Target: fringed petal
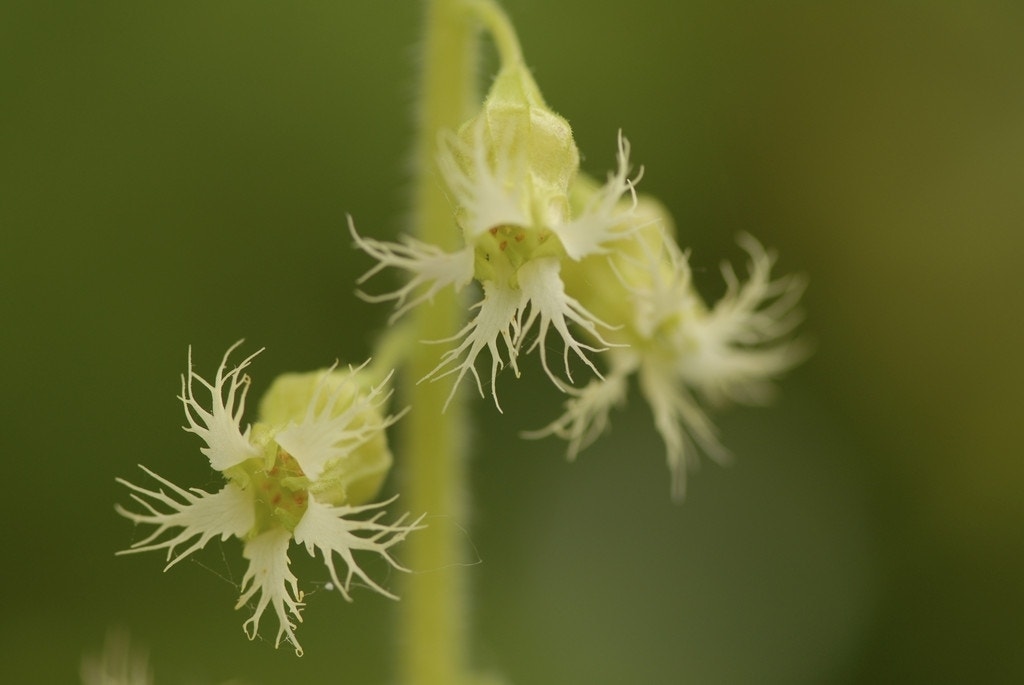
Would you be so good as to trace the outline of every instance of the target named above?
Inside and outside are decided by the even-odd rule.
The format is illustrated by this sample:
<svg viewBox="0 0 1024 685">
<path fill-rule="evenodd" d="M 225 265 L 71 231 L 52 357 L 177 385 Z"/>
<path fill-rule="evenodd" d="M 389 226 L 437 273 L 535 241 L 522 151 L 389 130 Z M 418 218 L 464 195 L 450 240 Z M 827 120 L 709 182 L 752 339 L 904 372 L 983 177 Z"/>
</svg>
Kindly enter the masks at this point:
<svg viewBox="0 0 1024 685">
<path fill-rule="evenodd" d="M 604 254 L 610 252 L 609 243 L 622 238 L 636 228 L 631 223 L 632 214 L 637 205 L 635 186 L 643 175 L 642 168 L 635 177 L 630 180 L 629 144 L 620 131 L 618 136 L 617 171 L 609 174 L 606 184 L 599 189 L 581 214 L 564 225 L 551 227 L 557 234 L 568 256 L 577 261 L 589 255 Z M 632 202 L 627 206 L 619 202 L 628 192 Z"/>
<path fill-rule="evenodd" d="M 392 267 L 408 271 L 412 276 L 406 284 L 395 291 L 378 295 L 371 295 L 359 292 L 360 297 L 372 303 L 394 301 L 395 310 L 388 320 L 392 323 L 409 310 L 425 301 L 430 301 L 440 291 L 451 284 L 457 292 L 472 280 L 474 271 L 473 261 L 474 257 L 473 249 L 468 247 L 453 253 L 447 253 L 437 247 L 410 237 L 404 237 L 402 243 L 380 241 L 360 236 L 356 231 L 350 216 L 349 220 L 350 233 L 357 247 L 379 262 L 357 280 L 360 285 L 385 268 Z"/>
<path fill-rule="evenodd" d="M 201 450 L 215 470 L 222 471 L 247 459 L 259 455 L 259 450 L 251 444 L 249 438 L 250 428 L 241 431 L 240 425 L 250 381 L 248 376 L 242 373 L 262 349 L 252 354 L 231 370 L 226 372 L 229 355 L 243 343 L 239 340 L 226 351 L 212 384 L 193 372 L 190 347 L 188 355 L 188 372 L 182 378 L 182 391 L 179 397 L 184 406 L 187 422 L 183 429 L 198 436 L 208 445 Z M 194 387 L 196 382 L 211 394 L 211 408 L 207 411 L 196 398 Z"/>
<path fill-rule="evenodd" d="M 718 403 L 728 400 L 751 404 L 762 404 L 771 398 L 773 389 L 772 380 L 802 361 L 807 355 L 806 344 L 787 338 L 803 317 L 796 305 L 806 285 L 801 277 L 789 276 L 772 280 L 771 272 L 776 256 L 766 251 L 752 236 L 743 233 L 738 240 L 749 256 L 747 281 L 742 284 L 730 264 L 723 264 L 722 271 L 727 287 L 726 293 L 705 315 L 689 317 L 682 321 L 682 332 L 690 341 L 690 352 L 679 360 L 678 368 L 683 380 L 713 402 Z"/>
<path fill-rule="evenodd" d="M 472 145 L 460 140 L 454 133 L 446 132 L 441 135 L 438 160 L 439 167 L 460 211 L 460 221 L 466 243 L 472 245 L 477 237 L 497 226 L 509 225 L 526 226 L 530 221 L 527 209 L 529 196 L 524 193 L 525 177 L 520 161 L 511 158 L 508 150 L 495 150 L 493 165 L 489 160 L 488 147 L 485 143 L 485 119 L 481 118 L 473 130 L 474 140 Z"/>
<path fill-rule="evenodd" d="M 368 362 L 356 369 L 350 369 L 349 377 L 331 389 L 329 381 L 336 365 L 325 371 L 300 422 L 290 424 L 276 434 L 275 441 L 296 460 L 306 477 L 315 483 L 330 464 L 348 454 L 397 421 L 400 415 L 385 416 L 375 421 L 366 421 L 366 417 L 380 415 L 376 410 L 386 405 L 392 394 L 389 384 L 392 374 L 388 374 L 379 384 L 367 390 L 357 387 L 356 376 Z M 343 411 L 336 411 L 340 399 L 349 404 Z"/>
<path fill-rule="evenodd" d="M 496 391 L 496 378 L 498 370 L 505 365 L 498 347 L 499 338 L 503 341 L 508 362 L 518 376 L 517 356 L 521 313 L 524 303 L 522 292 L 493 282 L 484 282 L 483 287 L 483 298 L 473 307 L 478 310 L 476 316 L 452 338 L 432 342 L 462 341 L 457 347 L 446 352 L 437 366 L 420 381 L 435 380 L 454 374 L 458 374 L 445 405 L 446 409 L 467 371 L 473 375 L 480 395 L 485 396 L 480 377 L 475 367 L 475 360 L 486 346 L 491 356 L 491 393 L 496 405 L 500 411 Z"/>
<path fill-rule="evenodd" d="M 240 608 L 258 594 L 258 599 L 252 616 L 246 620 L 243 627 L 250 640 L 254 640 L 258 633 L 260 620 L 268 605 L 272 605 L 279 624 L 274 647 L 279 646 L 284 636 L 294 647 L 297 656 L 301 656 L 303 651 L 295 636 L 296 623 L 301 622 L 301 612 L 303 605 L 303 594 L 298 588 L 297 579 L 289 568 L 288 549 L 292 533 L 283 528 L 274 528 L 258 535 L 246 543 L 243 554 L 250 563 L 242 581 L 242 593 L 235 608 Z"/>
<path fill-rule="evenodd" d="M 167 563 L 165 570 L 192 553 L 202 548 L 213 538 L 243 537 L 255 523 L 253 500 L 250 493 L 230 483 L 214 494 L 195 488 L 187 491 L 140 465 L 142 470 L 170 490 L 171 495 L 163 490 L 147 490 L 120 478 L 116 481 L 132 490 L 132 499 L 144 509 L 146 513 L 132 512 L 118 505 L 114 506 L 118 513 L 138 524 L 156 525 L 156 529 L 145 538 L 132 544 L 129 549 L 117 553 L 124 554 L 167 549 Z M 182 528 L 178 533 L 160 540 L 164 533 L 175 528 Z M 185 551 L 177 551 L 177 547 L 197 538 Z"/>
<path fill-rule="evenodd" d="M 380 510 L 369 519 L 356 518 L 367 512 L 380 509 L 393 502 L 394 498 L 384 502 L 358 506 L 333 506 L 321 503 L 311 497 L 307 510 L 293 533 L 296 542 L 305 546 L 309 554 L 315 558 L 318 549 L 334 584 L 347 600 L 351 600 L 351 584 L 354 577 L 358 578 L 370 588 L 391 599 L 398 598 L 371 578 L 358 564 L 353 553 L 357 551 L 371 552 L 383 558 L 394 569 L 406 571 L 390 554 L 390 548 L 402 541 L 411 532 L 421 528 L 422 516 L 406 524 L 408 514 L 404 514 L 396 521 L 389 524 L 381 523 L 380 518 L 386 513 Z M 339 576 L 334 555 L 340 557 L 346 569 L 344 581 Z"/>
<path fill-rule="evenodd" d="M 524 337 L 536 322 L 538 326 L 538 334 L 528 353 L 535 348 L 539 348 L 543 368 L 556 387 L 565 391 L 565 385 L 551 370 L 547 362 L 547 351 L 546 338 L 549 327 L 553 327 L 564 341 L 563 361 L 566 377 L 571 384 L 572 378 L 569 366 L 569 352 L 573 352 L 600 378 L 600 373 L 584 352 L 600 352 L 613 345 L 603 339 L 597 329 L 597 325 L 609 327 L 581 305 L 578 301 L 567 294 L 559 274 L 560 264 L 554 257 L 531 260 L 520 268 L 518 276 L 524 299 L 530 306 L 530 311 L 519 336 Z M 569 329 L 569 322 L 573 322 L 587 332 L 604 347 L 594 347 L 577 341 Z"/>
<path fill-rule="evenodd" d="M 538 430 L 523 432 L 523 437 L 531 439 L 554 436 L 564 439 L 568 442 L 567 454 L 568 460 L 575 460 L 579 452 L 590 445 L 607 430 L 609 423 L 609 413 L 613 407 L 622 405 L 625 401 L 627 392 L 627 372 L 610 372 L 604 379 L 591 381 L 587 386 L 581 389 L 568 388 L 569 399 L 565 403 L 565 412 L 553 422 Z"/>
</svg>

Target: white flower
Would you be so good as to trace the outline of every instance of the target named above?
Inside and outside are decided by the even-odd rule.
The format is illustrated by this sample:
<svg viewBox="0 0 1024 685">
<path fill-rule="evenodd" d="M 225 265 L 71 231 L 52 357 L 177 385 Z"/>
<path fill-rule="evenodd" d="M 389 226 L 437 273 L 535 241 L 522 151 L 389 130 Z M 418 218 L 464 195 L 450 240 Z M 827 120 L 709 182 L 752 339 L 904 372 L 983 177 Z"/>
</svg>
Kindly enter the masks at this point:
<svg viewBox="0 0 1024 685">
<path fill-rule="evenodd" d="M 697 447 L 720 462 L 729 458 L 698 397 L 710 405 L 732 401 L 751 404 L 767 402 L 771 395 L 772 381 L 807 356 L 804 343 L 787 339 L 802 317 L 796 306 L 806 284 L 798 277 L 771 278 L 775 257 L 746 233 L 738 241 L 748 255 L 748 279 L 742 283 L 729 263 L 721 267 L 728 291 L 713 307 L 708 308 L 693 287 L 687 259 L 668 234 L 663 221 L 647 220 L 634 240 L 620 242 L 608 257 L 583 262 L 572 282 L 599 282 L 614 277 L 628 295 L 617 305 L 601 293 L 589 295 L 605 317 L 622 327 L 613 339 L 627 346 L 608 350 L 603 355 L 610 369 L 604 380 L 595 381 L 566 401 L 564 413 L 545 428 L 525 434 L 528 438 L 554 435 L 568 440 L 571 459 L 608 427 L 610 409 L 624 402 L 627 390 L 626 378 L 636 373 L 641 394 L 650 406 L 655 425 L 666 446 L 666 456 L 672 479 L 672 494 L 676 499 L 683 497 L 687 467 L 695 465 Z M 661 208 L 649 206 L 643 212 L 657 218 Z"/>
<path fill-rule="evenodd" d="M 726 293 L 708 312 L 682 320 L 684 333 L 692 342 L 691 353 L 680 358 L 678 368 L 679 376 L 714 404 L 729 400 L 751 404 L 762 404 L 771 398 L 773 390 L 770 380 L 790 369 L 806 355 L 805 343 L 789 341 L 788 337 L 803 318 L 796 306 L 806 286 L 803 277 L 793 276 L 773 279 L 770 273 L 778 256 L 765 250 L 750 234 L 742 233 L 738 238 L 739 245 L 749 254 L 747 281 L 742 284 L 730 263 L 724 262 L 721 268 L 727 287 Z"/>
<path fill-rule="evenodd" d="M 480 283 L 483 297 L 470 308 L 477 313 L 454 337 L 437 342 L 455 342 L 424 380 L 456 375 L 450 399 L 465 376 L 471 373 L 482 396 L 485 392 L 475 365 L 478 355 L 486 349 L 491 356 L 491 393 L 497 407 L 496 375 L 507 364 L 519 375 L 517 357 L 524 341 L 536 326 L 536 337 L 528 350 L 539 349 L 544 372 L 560 390 L 566 387 L 547 362 L 547 334 L 552 328 L 562 340 L 565 378 L 571 383 L 570 352 L 600 377 L 588 354 L 611 347 L 597 327 L 609 327 L 566 291 L 560 275 L 563 263 L 607 252 L 609 245 L 630 230 L 629 215 L 635 205 L 634 180 L 629 180 L 629 143 L 619 135 L 618 168 L 577 215 L 571 215 L 569 197 L 578 159 L 567 124 L 553 113 L 539 115 L 533 107 L 531 115 L 542 122 L 545 135 L 572 149 L 556 162 L 537 152 L 530 135 L 511 124 L 508 131 L 484 116 L 466 125 L 461 133 L 442 136 L 439 165 L 454 203 L 465 246 L 452 253 L 407 237 L 400 244 L 361 237 L 349 221 L 350 232 L 356 245 L 379 262 L 359 279 L 360 284 L 387 266 L 409 271 L 411 279 L 396 291 L 379 295 L 362 295 L 370 301 L 394 301 L 396 307 L 392 320 L 451 285 L 457 292 L 474 279 Z M 581 343 L 569 326 L 580 327 L 595 344 Z M 633 203 L 619 202 L 627 193 Z"/>
<path fill-rule="evenodd" d="M 228 358 L 240 342 L 228 350 L 211 384 L 193 372 L 190 358 L 181 396 L 186 412 L 186 430 L 199 436 L 206 445 L 200 450 L 227 481 L 215 494 L 196 488 L 185 490 L 140 465 L 159 485 L 150 490 L 120 479 L 142 511 L 132 511 L 117 505 L 117 512 L 136 523 L 155 526 L 155 530 L 118 554 L 167 550 L 167 569 L 215 539 L 237 538 L 243 541 L 243 555 L 249 562 L 236 609 L 255 601 L 253 613 L 243 626 L 250 639 L 255 639 L 264 611 L 271 606 L 278 620 L 277 645 L 285 638 L 301 656 L 302 650 L 294 631 L 301 618 L 304 595 L 290 569 L 288 551 L 293 540 L 314 556 L 318 549 L 334 586 L 349 600 L 353 578 L 389 598 L 396 598 L 366 574 L 355 559 L 355 550 L 380 555 L 393 569 L 404 570 L 388 550 L 421 526 L 422 517 L 407 523 L 407 514 L 392 523 L 381 523 L 382 510 L 367 519 L 363 516 L 392 502 L 363 503 L 375 494 L 392 460 L 382 431 L 399 417 L 380 413 L 391 393 L 385 389 L 389 377 L 377 385 L 368 385 L 361 375 L 365 366 L 342 373 L 333 367 L 320 373 L 282 376 L 266 394 L 260 410 L 265 422 L 240 428 L 249 378 L 242 374 L 256 354 L 229 369 Z M 196 395 L 197 386 L 210 395 L 208 410 Z M 341 581 L 335 555 L 347 569 Z"/>
</svg>

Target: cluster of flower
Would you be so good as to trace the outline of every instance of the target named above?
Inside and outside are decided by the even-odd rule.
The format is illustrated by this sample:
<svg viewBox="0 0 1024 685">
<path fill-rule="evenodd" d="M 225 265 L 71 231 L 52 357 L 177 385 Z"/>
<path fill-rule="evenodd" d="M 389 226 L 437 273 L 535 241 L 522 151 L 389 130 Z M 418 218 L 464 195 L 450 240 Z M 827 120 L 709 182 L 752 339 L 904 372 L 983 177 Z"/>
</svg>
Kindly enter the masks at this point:
<svg viewBox="0 0 1024 685">
<path fill-rule="evenodd" d="M 772 379 L 798 362 L 804 352 L 788 337 L 800 318 L 795 306 L 804 285 L 799 278 L 772 279 L 773 257 L 748 235 L 739 239 L 750 259 L 745 283 L 725 265 L 726 295 L 708 307 L 693 287 L 686 254 L 677 246 L 670 217 L 659 203 L 635 192 L 641 172 L 631 176 L 628 142 L 619 135 L 617 168 L 602 184 L 579 172 L 579 155 L 569 124 L 547 106 L 522 60 L 513 60 L 500 70 L 478 114 L 439 141 L 438 167 L 451 198 L 464 246 L 453 253 L 410 237 L 400 242 L 386 242 L 359 235 L 350 219 L 349 228 L 356 245 L 378 262 L 359 283 L 392 266 L 411 275 L 398 291 L 363 297 L 395 304 L 394 319 L 448 287 L 461 290 L 476 280 L 483 295 L 471 308 L 471 318 L 424 381 L 455 376 L 449 401 L 468 374 L 485 394 L 476 361 L 486 347 L 490 357 L 490 392 L 497 406 L 497 372 L 507 365 L 519 376 L 519 354 L 538 350 L 544 372 L 568 398 L 563 415 L 529 436 L 553 435 L 566 439 L 570 458 L 596 439 L 607 427 L 611 410 L 624 402 L 633 375 L 665 443 L 674 496 L 682 497 L 687 463 L 699 447 L 715 457 L 725 454 L 701 403 L 723 401 L 760 402 L 769 394 Z M 392 462 L 384 432 L 399 416 L 387 414 L 387 381 L 363 368 L 281 376 L 262 399 L 258 423 L 241 428 L 249 381 L 244 372 L 256 354 L 231 367 L 228 358 L 237 345 L 226 354 L 211 383 L 194 373 L 190 359 L 181 394 L 189 430 L 205 442 L 202 452 L 226 481 L 217 493 L 182 489 L 143 467 L 165 489 L 149 490 L 122 480 L 143 512 L 117 510 L 134 522 L 156 527 L 124 553 L 166 549 L 168 568 L 217 537 L 242 539 L 248 564 L 238 605 L 256 602 L 245 631 L 253 639 L 266 608 L 272 606 L 279 622 L 277 642 L 285 638 L 301 653 L 294 631 L 301 618 L 303 594 L 289 566 L 288 549 L 293 540 L 315 557 L 319 550 L 334 585 L 347 599 L 353 578 L 391 598 L 356 562 L 354 551 L 375 553 L 400 570 L 389 549 L 421 526 L 421 519 L 381 523 L 383 502 L 372 503 Z M 559 372 L 548 361 L 548 334 L 553 330 L 563 342 Z M 588 368 L 594 379 L 581 387 L 572 386 L 572 363 Z M 344 581 L 339 577 L 335 554 L 345 563 Z M 196 392 L 210 396 L 208 410 Z"/>
<path fill-rule="evenodd" d="M 400 417 L 381 412 L 391 393 L 385 389 L 389 377 L 374 385 L 364 366 L 342 371 L 334 367 L 320 372 L 280 375 L 260 402 L 260 421 L 244 429 L 240 428 L 250 378 L 243 373 L 258 352 L 229 369 L 228 359 L 238 344 L 227 351 L 212 383 L 194 373 L 190 359 L 181 394 L 187 420 L 186 429 L 204 440 L 203 454 L 227 482 L 216 494 L 196 488 L 184 490 L 144 467 L 140 468 L 167 489 L 149 490 L 118 478 L 145 512 L 137 513 L 118 506 L 117 511 L 134 522 L 157 527 L 122 554 L 167 549 L 168 568 L 206 545 L 211 539 L 235 537 L 244 542 L 243 555 L 249 562 L 237 608 L 255 600 L 255 610 L 244 626 L 250 639 L 255 638 L 263 612 L 271 605 L 278 619 L 277 645 L 286 636 L 299 655 L 303 651 L 294 633 L 303 605 L 303 593 L 289 567 L 288 549 L 292 540 L 306 548 L 311 557 L 320 552 L 334 586 L 348 599 L 354 577 L 387 597 L 396 597 L 371 579 L 356 562 L 354 551 L 375 552 L 396 569 L 403 570 L 388 550 L 420 526 L 422 517 L 407 523 L 407 515 L 390 524 L 381 522 L 382 508 L 394 500 L 367 504 L 375 497 L 393 461 L 385 439 L 385 429 Z M 206 409 L 196 396 L 198 387 L 209 396 L 210 408 Z M 345 563 L 346 571 L 343 582 L 339 577 L 335 554 Z"/>
<path fill-rule="evenodd" d="M 394 301 L 394 319 L 449 286 L 459 290 L 476 280 L 482 293 L 471 321 L 453 338 L 454 344 L 427 379 L 456 375 L 452 392 L 471 373 L 482 396 L 484 391 L 475 361 L 485 348 L 489 351 L 491 394 L 497 406 L 497 372 L 507 365 L 519 376 L 517 357 L 533 331 L 526 353 L 537 350 L 544 370 L 555 386 L 569 395 L 563 415 L 531 436 L 555 435 L 568 440 L 570 459 L 599 436 L 608 424 L 611 408 L 625 401 L 629 377 L 635 375 L 666 446 L 674 497 L 682 497 L 687 463 L 699 447 L 714 457 L 726 454 L 698 400 L 761 403 L 771 394 L 771 380 L 797 363 L 804 353 L 801 343 L 787 339 L 801 317 L 796 307 L 804 285 L 798 277 L 772 278 L 773 255 L 747 234 L 739 240 L 749 257 L 749 278 L 743 283 L 727 263 L 722 267 L 728 290 L 714 306 L 707 306 L 692 285 L 687 257 L 677 246 L 671 219 L 659 202 L 637 194 L 635 187 L 643 171 L 630 178 L 629 143 L 619 134 L 616 171 L 602 184 L 579 172 L 579 155 L 569 124 L 546 105 L 528 69 L 520 62 L 503 65 L 478 113 L 456 132 L 443 135 L 438 163 L 454 205 L 464 247 L 453 253 L 408 237 L 398 244 L 359 236 L 350 220 L 350 231 L 357 245 L 378 262 L 359 282 L 390 266 L 410 272 L 411 278 L 396 292 L 363 296 L 374 302 Z M 562 340 L 564 380 L 549 365 L 547 337 L 552 328 Z M 571 386 L 570 357 L 578 358 L 597 378 L 579 390 Z"/>
</svg>

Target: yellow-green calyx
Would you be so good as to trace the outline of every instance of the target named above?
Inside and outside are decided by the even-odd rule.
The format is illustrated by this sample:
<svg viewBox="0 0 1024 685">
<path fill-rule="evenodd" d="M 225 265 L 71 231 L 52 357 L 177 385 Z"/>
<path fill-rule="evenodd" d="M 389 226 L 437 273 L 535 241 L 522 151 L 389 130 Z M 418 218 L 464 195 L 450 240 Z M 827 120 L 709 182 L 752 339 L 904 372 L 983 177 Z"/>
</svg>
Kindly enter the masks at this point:
<svg viewBox="0 0 1024 685">
<path fill-rule="evenodd" d="M 392 464 L 384 430 L 391 420 L 381 414 L 381 401 L 369 399 L 373 394 L 366 373 L 359 370 L 323 370 L 317 372 L 283 374 L 274 381 L 260 403 L 260 422 L 253 425 L 252 441 L 262 447 L 263 455 L 243 462 L 225 472 L 226 476 L 243 489 L 251 489 L 256 507 L 254 535 L 277 526 L 293 531 L 305 513 L 311 494 L 319 502 L 336 506 L 366 504 L 377 494 Z M 288 433 L 297 431 L 305 425 L 312 427 L 298 443 L 303 449 L 292 454 L 280 444 Z M 317 472 L 305 472 L 301 464 L 313 465 Z"/>
<path fill-rule="evenodd" d="M 554 227 L 566 223 L 570 217 L 568 193 L 579 166 L 579 154 L 568 122 L 548 107 L 528 70 L 521 62 L 502 67 L 478 113 L 463 124 L 448 146 L 451 159 L 442 163 L 459 170 L 448 174 L 457 205 L 456 217 L 470 244 L 484 232 L 505 225 L 524 227 Z"/>
<path fill-rule="evenodd" d="M 535 229 L 509 225 L 494 226 L 476 239 L 474 261 L 474 277 L 480 281 L 495 281 L 513 288 L 518 288 L 517 272 L 522 265 L 532 259 L 551 256 L 560 257 L 564 256 L 564 251 L 554 232 L 543 228 Z"/>
<path fill-rule="evenodd" d="M 259 533 L 280 526 L 293 532 L 306 510 L 309 496 L 308 488 L 309 482 L 294 458 L 278 446 L 275 458 L 270 468 L 264 468 L 265 462 L 261 459 L 252 459 L 238 466 L 245 470 L 249 485 L 252 489 L 256 507 L 255 533 Z"/>
<path fill-rule="evenodd" d="M 492 155 L 501 154 L 522 167 L 528 173 L 527 183 L 532 195 L 533 220 L 543 224 L 562 223 L 568 218 L 568 189 L 579 168 L 579 153 L 568 121 L 556 113 L 546 104 L 529 70 L 522 63 L 504 67 L 496 78 L 482 106 L 481 112 L 462 126 L 458 135 L 467 143 L 472 144 L 477 126 L 483 126 Z"/>
</svg>

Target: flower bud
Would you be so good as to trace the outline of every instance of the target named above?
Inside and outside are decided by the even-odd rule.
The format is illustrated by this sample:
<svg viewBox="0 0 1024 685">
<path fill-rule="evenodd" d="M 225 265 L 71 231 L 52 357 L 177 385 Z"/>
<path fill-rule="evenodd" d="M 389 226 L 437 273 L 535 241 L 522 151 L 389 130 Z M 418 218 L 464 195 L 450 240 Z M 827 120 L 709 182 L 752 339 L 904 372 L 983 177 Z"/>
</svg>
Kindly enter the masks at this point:
<svg viewBox="0 0 1024 685">
<path fill-rule="evenodd" d="M 556 226 L 569 220 L 568 190 L 579 168 L 579 155 L 569 123 L 546 104 L 529 70 L 519 62 L 503 68 L 496 77 L 479 113 L 468 121 L 459 129 L 457 137 L 462 144 L 455 152 L 456 161 L 468 173 L 473 173 L 472 152 L 482 145 L 491 168 L 507 163 L 511 166 L 509 178 L 498 178 L 500 182 L 516 185 L 511 189 L 525 215 L 527 225 L 538 227 Z"/>
</svg>

